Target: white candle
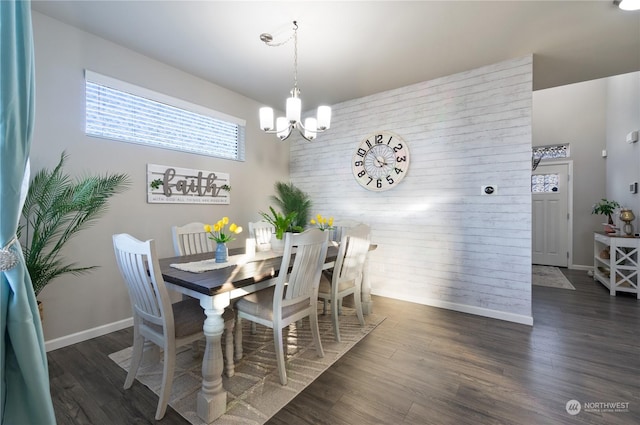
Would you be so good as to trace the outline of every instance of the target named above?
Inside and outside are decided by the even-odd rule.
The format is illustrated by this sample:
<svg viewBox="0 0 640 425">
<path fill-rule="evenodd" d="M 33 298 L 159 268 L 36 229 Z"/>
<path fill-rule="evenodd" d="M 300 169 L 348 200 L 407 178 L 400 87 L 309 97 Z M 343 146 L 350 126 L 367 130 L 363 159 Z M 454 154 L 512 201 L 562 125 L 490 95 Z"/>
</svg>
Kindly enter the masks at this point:
<svg viewBox="0 0 640 425">
<path fill-rule="evenodd" d="M 255 239 L 253 238 L 247 238 L 246 241 L 245 248 L 246 246 L 245 254 L 247 258 L 251 258 L 255 257 L 256 243 Z"/>
</svg>

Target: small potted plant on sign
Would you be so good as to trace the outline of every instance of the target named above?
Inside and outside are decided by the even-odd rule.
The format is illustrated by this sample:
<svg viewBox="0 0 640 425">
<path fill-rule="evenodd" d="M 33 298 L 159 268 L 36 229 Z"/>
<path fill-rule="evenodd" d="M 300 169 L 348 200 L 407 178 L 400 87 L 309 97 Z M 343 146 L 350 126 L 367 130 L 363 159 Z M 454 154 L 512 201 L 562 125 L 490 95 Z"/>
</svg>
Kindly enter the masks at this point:
<svg viewBox="0 0 640 425">
<path fill-rule="evenodd" d="M 616 229 L 615 229 L 613 220 L 612 215 L 614 213 L 615 209 L 620 207 L 620 204 L 615 201 L 609 200 L 602 198 L 601 201 L 593 205 L 592 214 L 599 214 L 608 216 L 608 221 L 605 225 L 605 232 L 610 233 L 615 233 Z"/>
</svg>

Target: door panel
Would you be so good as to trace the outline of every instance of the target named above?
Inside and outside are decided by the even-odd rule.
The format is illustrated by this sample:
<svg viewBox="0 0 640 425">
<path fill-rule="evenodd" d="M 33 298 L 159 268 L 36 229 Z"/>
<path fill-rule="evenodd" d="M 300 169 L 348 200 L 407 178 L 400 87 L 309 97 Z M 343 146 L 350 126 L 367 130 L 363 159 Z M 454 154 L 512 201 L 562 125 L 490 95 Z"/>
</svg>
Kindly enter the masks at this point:
<svg viewBox="0 0 640 425">
<path fill-rule="evenodd" d="M 540 164 L 532 174 L 532 263 L 537 264 L 567 267 L 568 261 L 568 164 L 546 165 Z"/>
</svg>

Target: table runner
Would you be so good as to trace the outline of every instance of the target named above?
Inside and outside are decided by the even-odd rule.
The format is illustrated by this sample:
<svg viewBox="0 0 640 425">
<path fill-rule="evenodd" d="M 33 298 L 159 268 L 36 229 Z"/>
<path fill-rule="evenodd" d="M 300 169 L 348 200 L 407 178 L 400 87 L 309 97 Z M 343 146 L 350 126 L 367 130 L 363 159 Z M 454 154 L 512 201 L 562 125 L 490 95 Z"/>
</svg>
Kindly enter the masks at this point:
<svg viewBox="0 0 640 425">
<path fill-rule="evenodd" d="M 227 262 L 221 263 L 216 263 L 214 258 L 200 261 L 184 263 L 175 263 L 169 265 L 172 267 L 184 271 L 195 273 L 201 273 L 207 271 L 229 267 L 245 264 L 255 261 L 259 261 L 277 257 L 281 255 L 273 252 L 274 251 L 265 251 L 263 252 L 256 252 L 254 256 L 247 256 L 244 254 L 229 256 Z M 215 252 L 211 254 L 215 257 Z"/>
</svg>

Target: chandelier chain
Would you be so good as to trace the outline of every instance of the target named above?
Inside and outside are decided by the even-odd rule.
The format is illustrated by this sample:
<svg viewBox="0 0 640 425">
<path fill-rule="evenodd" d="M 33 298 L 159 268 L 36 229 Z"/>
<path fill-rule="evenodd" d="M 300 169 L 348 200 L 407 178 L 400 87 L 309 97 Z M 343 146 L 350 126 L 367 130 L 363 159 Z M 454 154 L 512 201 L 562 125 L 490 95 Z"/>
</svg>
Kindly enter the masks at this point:
<svg viewBox="0 0 640 425">
<path fill-rule="evenodd" d="M 272 47 L 278 47 L 284 45 L 293 39 L 294 41 L 294 61 L 293 65 L 294 85 L 294 91 L 298 92 L 297 91 L 297 64 L 298 60 L 297 37 L 297 32 L 298 28 L 297 21 L 293 21 L 294 29 L 293 27 L 293 32 L 288 38 L 283 41 L 277 43 L 273 41 L 271 34 L 261 34 L 261 39 L 267 46 Z"/>
<path fill-rule="evenodd" d="M 295 24 L 293 36 L 294 42 L 294 90 L 297 94 L 297 68 L 298 56 L 297 43 L 298 39 L 297 38 L 297 25 L 295 21 L 294 22 L 294 26 Z"/>
</svg>

